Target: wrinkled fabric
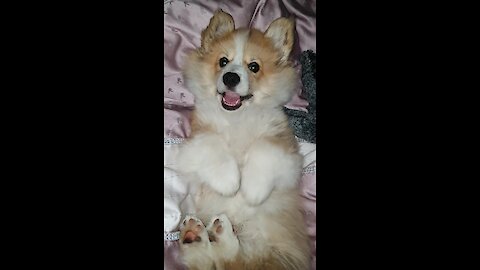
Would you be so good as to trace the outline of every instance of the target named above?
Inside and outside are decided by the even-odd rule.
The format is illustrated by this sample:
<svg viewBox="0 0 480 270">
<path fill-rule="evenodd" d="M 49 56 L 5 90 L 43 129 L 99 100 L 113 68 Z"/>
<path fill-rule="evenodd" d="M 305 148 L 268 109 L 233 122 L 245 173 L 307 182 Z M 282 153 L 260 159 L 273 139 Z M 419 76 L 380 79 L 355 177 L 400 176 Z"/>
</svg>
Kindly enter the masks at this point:
<svg viewBox="0 0 480 270">
<path fill-rule="evenodd" d="M 191 131 L 189 121 L 190 111 L 180 106 L 169 106 L 164 108 L 164 138 L 186 138 L 190 136 Z"/>
<path fill-rule="evenodd" d="M 300 58 L 301 52 L 308 50 L 316 51 L 316 1 L 297 0 L 293 1 L 274 1 L 262 0 L 258 1 L 242 0 L 217 1 L 211 0 L 184 1 L 164 1 L 164 130 L 164 233 L 177 232 L 183 213 L 193 213 L 193 201 L 188 194 L 188 187 L 176 173 L 179 165 L 175 161 L 178 150 L 183 140 L 189 137 L 191 131 L 189 123 L 190 115 L 195 103 L 193 95 L 185 88 L 182 73 L 182 67 L 186 55 L 200 45 L 200 33 L 208 24 L 210 19 L 215 11 L 220 8 L 233 16 L 236 28 L 243 27 L 253 27 L 265 32 L 270 23 L 275 19 L 281 16 L 285 17 L 294 16 L 296 23 L 296 42 L 291 56 L 298 75 L 301 71 Z M 300 142 L 300 151 L 304 158 L 304 169 L 300 183 L 300 192 L 304 209 L 305 217 L 312 248 L 312 269 L 316 269 L 316 204 L 316 144 Z M 172 270 L 185 269 L 178 260 L 178 241 L 164 241 L 164 269 Z M 307 111 L 308 102 L 301 97 L 302 85 L 299 75 L 298 89 L 292 99 L 285 107 L 296 110 Z"/>
</svg>

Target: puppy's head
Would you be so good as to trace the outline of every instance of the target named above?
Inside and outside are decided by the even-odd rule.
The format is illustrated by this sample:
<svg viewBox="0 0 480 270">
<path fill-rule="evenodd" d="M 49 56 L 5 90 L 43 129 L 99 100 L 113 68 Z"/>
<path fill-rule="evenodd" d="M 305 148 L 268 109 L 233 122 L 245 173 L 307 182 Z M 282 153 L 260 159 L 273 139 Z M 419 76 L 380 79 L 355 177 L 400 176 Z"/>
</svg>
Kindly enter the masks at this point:
<svg viewBox="0 0 480 270">
<path fill-rule="evenodd" d="M 227 111 L 238 111 L 252 105 L 269 106 L 269 107 L 282 105 L 289 101 L 293 93 L 296 81 L 296 75 L 288 59 L 294 43 L 294 19 L 280 18 L 273 21 L 265 32 L 254 29 L 236 29 L 231 15 L 219 10 L 212 17 L 208 26 L 202 33 L 201 47 L 190 57 L 185 68 L 185 74 L 188 86 L 198 99 L 216 99 L 218 105 Z"/>
</svg>

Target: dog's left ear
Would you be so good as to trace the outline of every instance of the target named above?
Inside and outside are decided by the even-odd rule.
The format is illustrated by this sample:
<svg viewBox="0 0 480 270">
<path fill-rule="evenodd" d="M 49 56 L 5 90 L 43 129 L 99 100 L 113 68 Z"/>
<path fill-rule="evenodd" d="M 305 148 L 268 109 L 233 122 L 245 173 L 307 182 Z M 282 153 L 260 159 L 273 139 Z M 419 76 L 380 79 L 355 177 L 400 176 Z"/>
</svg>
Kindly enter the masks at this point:
<svg viewBox="0 0 480 270">
<path fill-rule="evenodd" d="M 294 40 L 294 35 L 295 23 L 293 18 L 285 18 L 281 17 L 273 21 L 265 32 L 265 36 L 271 39 L 273 42 L 274 47 L 278 49 L 281 53 L 280 63 L 287 60 L 293 48 Z"/>
</svg>

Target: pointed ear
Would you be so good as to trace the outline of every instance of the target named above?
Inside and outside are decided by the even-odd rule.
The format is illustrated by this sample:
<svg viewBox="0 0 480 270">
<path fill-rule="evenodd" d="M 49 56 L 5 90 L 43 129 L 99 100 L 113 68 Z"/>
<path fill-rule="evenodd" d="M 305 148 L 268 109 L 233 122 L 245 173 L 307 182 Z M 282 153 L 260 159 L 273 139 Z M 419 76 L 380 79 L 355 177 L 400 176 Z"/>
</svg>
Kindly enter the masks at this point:
<svg viewBox="0 0 480 270">
<path fill-rule="evenodd" d="M 204 51 L 208 50 L 211 43 L 214 39 L 219 37 L 227 33 L 234 31 L 235 27 L 233 18 L 230 14 L 223 12 L 221 9 L 216 11 L 211 19 L 209 24 L 206 29 L 202 31 L 201 38 L 201 46 Z"/>
<path fill-rule="evenodd" d="M 278 49 L 281 53 L 281 57 L 280 62 L 283 62 L 287 60 L 293 48 L 294 40 L 294 34 L 295 24 L 293 18 L 282 18 L 277 19 L 273 21 L 265 32 L 265 36 L 271 39 L 273 42 L 274 47 Z"/>
</svg>

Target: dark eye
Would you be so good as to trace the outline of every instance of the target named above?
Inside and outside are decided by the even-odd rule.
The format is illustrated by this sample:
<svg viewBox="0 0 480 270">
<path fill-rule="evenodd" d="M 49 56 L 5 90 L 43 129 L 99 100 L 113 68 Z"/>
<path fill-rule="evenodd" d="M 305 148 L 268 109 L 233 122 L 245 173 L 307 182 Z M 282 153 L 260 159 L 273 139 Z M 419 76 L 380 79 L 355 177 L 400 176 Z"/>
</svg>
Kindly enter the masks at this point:
<svg viewBox="0 0 480 270">
<path fill-rule="evenodd" d="M 219 61 L 219 66 L 222 67 L 226 66 L 229 61 L 228 60 L 226 57 L 222 57 Z"/>
<path fill-rule="evenodd" d="M 248 68 L 253 72 L 256 73 L 258 72 L 260 68 L 258 64 L 255 62 L 251 62 L 253 63 L 248 64 Z"/>
</svg>

